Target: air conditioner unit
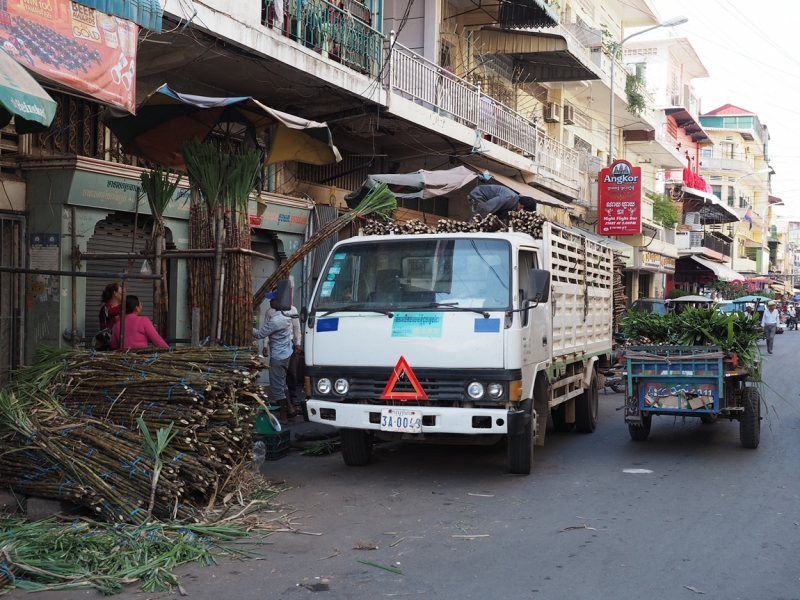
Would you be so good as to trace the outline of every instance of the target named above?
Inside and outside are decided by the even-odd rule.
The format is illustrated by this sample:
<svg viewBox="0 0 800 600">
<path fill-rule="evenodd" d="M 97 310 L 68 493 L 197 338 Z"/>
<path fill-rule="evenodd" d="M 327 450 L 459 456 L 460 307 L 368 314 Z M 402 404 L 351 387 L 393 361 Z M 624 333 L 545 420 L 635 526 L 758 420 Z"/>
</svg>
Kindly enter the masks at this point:
<svg viewBox="0 0 800 600">
<path fill-rule="evenodd" d="M 556 123 L 560 121 L 561 113 L 561 106 L 557 104 L 549 101 L 546 105 L 544 113 L 544 118 L 545 122 L 552 123 Z"/>
<path fill-rule="evenodd" d="M 676 94 L 671 96 L 671 105 L 674 106 L 681 106 L 681 98 L 679 94 Z"/>
<path fill-rule="evenodd" d="M 573 106 L 569 105 L 565 105 L 563 113 L 564 119 L 564 124 L 574 125 L 575 123 L 574 116 L 575 110 Z"/>
</svg>

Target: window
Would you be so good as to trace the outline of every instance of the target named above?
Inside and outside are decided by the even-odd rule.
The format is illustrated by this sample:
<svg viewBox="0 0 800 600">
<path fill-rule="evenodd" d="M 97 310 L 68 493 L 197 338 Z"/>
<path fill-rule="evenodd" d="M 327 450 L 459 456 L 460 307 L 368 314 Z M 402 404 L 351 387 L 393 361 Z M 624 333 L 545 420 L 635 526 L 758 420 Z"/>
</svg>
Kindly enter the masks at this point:
<svg viewBox="0 0 800 600">
<path fill-rule="evenodd" d="M 314 309 L 328 311 L 429 309 L 439 311 L 453 311 L 475 308 L 505 310 L 511 306 L 510 246 L 506 241 L 481 238 L 450 240 L 394 240 L 380 238 L 375 241 L 347 244 L 337 249 L 323 271 L 324 281 L 320 284 L 314 303 Z"/>
<path fill-rule="evenodd" d="M 712 193 L 718 198 L 716 199 L 722 200 L 722 186 L 718 185 L 712 185 Z"/>
<path fill-rule="evenodd" d="M 723 142 L 720 145 L 720 149 L 721 157 L 725 159 L 730 159 L 734 158 L 734 152 L 735 146 L 733 143 Z"/>
<path fill-rule="evenodd" d="M 530 305 L 529 301 L 525 299 L 530 276 L 530 271 L 538 266 L 536 254 L 532 251 L 524 250 L 520 250 L 519 255 L 518 269 L 519 275 L 519 287 L 518 291 L 520 308 L 526 308 Z M 530 310 L 525 310 L 520 313 L 522 327 L 527 327 L 530 321 Z"/>
<path fill-rule="evenodd" d="M 728 186 L 727 190 L 728 192 L 727 197 L 728 205 L 730 206 L 734 206 L 735 198 L 735 191 L 734 186 Z"/>
</svg>

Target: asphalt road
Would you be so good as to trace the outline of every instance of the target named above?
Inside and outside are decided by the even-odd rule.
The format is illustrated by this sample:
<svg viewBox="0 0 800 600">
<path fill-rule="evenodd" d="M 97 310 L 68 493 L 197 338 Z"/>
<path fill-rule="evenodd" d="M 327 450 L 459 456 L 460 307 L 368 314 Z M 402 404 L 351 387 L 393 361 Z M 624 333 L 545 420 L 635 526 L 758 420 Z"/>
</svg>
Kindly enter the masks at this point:
<svg viewBox="0 0 800 600">
<path fill-rule="evenodd" d="M 462 447 L 395 445 L 375 454 L 371 466 L 346 468 L 339 454 L 315 459 L 294 453 L 279 461 L 265 463 L 262 472 L 271 478 L 286 478 L 294 487 L 280 498 L 295 507 L 303 530 L 323 535 L 277 534 L 269 538 L 265 561 L 223 562 L 217 567 L 180 569 L 188 595 L 195 600 L 285 598 L 374 599 L 378 598 L 609 599 L 722 599 L 800 599 L 800 387 L 798 383 L 800 333 L 788 332 L 776 339 L 775 354 L 766 358 L 764 389 L 768 411 L 762 424 L 761 446 L 756 450 L 743 449 L 738 440 L 738 423 L 725 421 L 706 426 L 697 419 L 655 418 L 647 442 L 631 442 L 620 410 L 622 395 L 601 393 L 601 419 L 595 434 L 547 434 L 547 446 L 537 449 L 533 473 L 528 477 L 507 475 L 504 447 Z M 38 594 L 39 599 L 87 598 L 87 591 Z M 402 574 L 359 563 L 359 559 L 397 568 Z M 130 589 L 122 597 L 155 598 Z M 378 546 L 373 550 L 353 549 L 360 544 Z M 633 475 L 624 469 L 651 470 Z"/>
</svg>

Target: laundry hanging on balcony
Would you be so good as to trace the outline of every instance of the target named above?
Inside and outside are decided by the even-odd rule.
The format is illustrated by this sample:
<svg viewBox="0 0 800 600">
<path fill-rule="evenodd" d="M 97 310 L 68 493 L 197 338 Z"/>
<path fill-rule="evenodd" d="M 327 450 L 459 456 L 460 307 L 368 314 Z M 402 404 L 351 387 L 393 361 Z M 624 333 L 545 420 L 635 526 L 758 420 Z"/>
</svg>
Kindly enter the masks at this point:
<svg viewBox="0 0 800 600">
<path fill-rule="evenodd" d="M 358 189 L 344 197 L 348 207 L 353 208 L 366 196 L 369 191 L 380 183 L 386 183 L 390 186 L 396 186 L 402 189 L 393 192 L 395 197 L 411 199 L 416 198 L 426 199 L 448 194 L 470 183 L 477 177 L 477 173 L 463 166 L 450 169 L 433 171 L 421 170 L 407 174 L 370 174 L 364 184 Z"/>
</svg>

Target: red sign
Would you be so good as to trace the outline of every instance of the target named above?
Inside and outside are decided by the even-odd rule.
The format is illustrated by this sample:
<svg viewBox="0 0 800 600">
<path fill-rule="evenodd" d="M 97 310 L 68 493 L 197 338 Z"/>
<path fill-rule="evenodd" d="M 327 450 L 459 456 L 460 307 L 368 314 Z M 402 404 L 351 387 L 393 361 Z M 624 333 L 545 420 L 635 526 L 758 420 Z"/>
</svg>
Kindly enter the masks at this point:
<svg viewBox="0 0 800 600">
<path fill-rule="evenodd" d="M 123 108 L 131 112 L 135 111 L 136 54 L 138 39 L 138 26 L 130 21 L 109 15 L 69 0 L 8 0 L 7 11 L 0 10 L 0 46 L 18 62 L 25 67 L 63 85 L 88 94 L 100 100 Z M 1 7 L 7 2 L 0 2 Z"/>
<path fill-rule="evenodd" d="M 386 400 L 398 400 L 402 401 L 413 400 L 428 400 L 428 397 L 405 358 L 401 356 L 380 398 Z M 414 390 L 413 392 L 394 392 L 394 389 L 403 373 L 404 373 Z"/>
<path fill-rule="evenodd" d="M 605 236 L 612 235 L 637 235 L 641 233 L 641 204 L 642 190 L 641 167 L 632 167 L 629 162 L 622 160 L 617 160 L 611 166 L 600 171 L 598 182 L 599 190 L 599 207 L 597 233 Z"/>
<path fill-rule="evenodd" d="M 259 228 L 261 227 L 263 220 L 263 218 L 258 216 L 253 215 L 249 215 L 249 221 L 250 227 Z"/>
</svg>

